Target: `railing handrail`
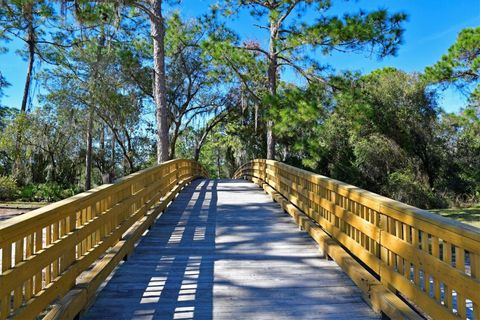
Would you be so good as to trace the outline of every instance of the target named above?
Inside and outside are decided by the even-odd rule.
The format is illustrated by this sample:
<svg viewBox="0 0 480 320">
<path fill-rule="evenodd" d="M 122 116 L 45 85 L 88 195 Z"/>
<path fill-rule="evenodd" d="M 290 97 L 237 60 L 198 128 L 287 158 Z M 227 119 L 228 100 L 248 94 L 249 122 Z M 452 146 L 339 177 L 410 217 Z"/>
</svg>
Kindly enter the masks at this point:
<svg viewBox="0 0 480 320">
<path fill-rule="evenodd" d="M 480 228 L 464 224 L 374 193 L 337 180 L 272 160 L 256 159 L 242 165 L 234 174 L 235 178 L 250 178 L 265 188 L 272 188 L 322 228 L 359 260 L 366 264 L 385 286 L 411 300 L 433 318 L 452 319 L 459 316 L 465 319 L 471 311 L 474 319 L 480 319 L 480 247 Z M 474 307 L 465 307 L 469 302 Z"/>
<path fill-rule="evenodd" d="M 317 183 L 327 183 L 325 186 L 334 192 L 338 188 L 348 192 L 352 192 L 374 201 L 379 202 L 379 206 L 389 207 L 396 210 L 399 210 L 408 215 L 425 221 L 449 230 L 453 232 L 462 233 L 462 236 L 468 237 L 475 241 L 480 241 L 480 228 L 438 215 L 427 210 L 418 208 L 384 196 L 375 193 L 335 179 L 299 168 L 274 160 L 260 159 L 256 159 L 251 161 L 261 160 L 267 163 L 276 164 L 283 167 L 294 170 L 311 178 Z M 248 162 L 237 169 L 234 174 L 234 178 L 238 177 L 241 172 L 242 167 L 249 164 Z"/>
<path fill-rule="evenodd" d="M 23 319 L 36 317 L 57 299 L 67 295 L 52 308 L 46 318 L 53 319 L 73 318 L 94 298 L 96 290 L 118 263 L 133 250 L 135 243 L 185 184 L 198 177 L 207 175 L 205 169 L 194 160 L 176 159 L 137 172 L 117 180 L 115 183 L 102 185 L 93 189 L 0 223 L 0 320 L 11 317 Z"/>
<path fill-rule="evenodd" d="M 480 241 L 480 228 L 451 219 L 431 212 L 427 210 L 412 206 L 401 202 L 358 187 L 323 175 L 318 174 L 274 160 L 264 160 L 268 163 L 275 163 L 286 168 L 293 169 L 313 179 L 315 183 L 322 182 L 328 182 L 327 187 L 334 192 L 336 186 L 347 192 L 352 192 L 374 201 L 379 202 L 379 205 L 402 211 L 408 215 L 423 220 L 454 232 L 461 232 L 463 237 L 464 236 L 476 241 Z"/>
<path fill-rule="evenodd" d="M 84 202 L 90 201 L 94 198 L 99 197 L 104 192 L 108 192 L 120 187 L 124 184 L 130 182 L 144 174 L 155 171 L 158 167 L 179 161 L 175 159 L 164 162 L 161 164 L 157 164 L 153 166 L 133 173 L 118 179 L 113 183 L 108 184 L 104 184 L 78 194 L 42 207 L 0 222 L 0 248 L 2 243 L 8 239 L 7 236 L 10 229 L 14 228 L 16 229 L 20 226 L 29 224 L 33 220 L 39 219 L 47 215 L 51 216 L 53 211 L 53 213 L 65 208 L 71 210 L 70 206 L 82 204 Z M 18 233 L 14 236 L 17 237 Z"/>
<path fill-rule="evenodd" d="M 10 225 L 34 218 L 44 213 L 58 208 L 59 207 L 73 204 L 78 201 L 82 201 L 89 200 L 89 197 L 95 197 L 99 192 L 108 188 L 121 186 L 124 183 L 129 181 L 142 174 L 147 173 L 154 170 L 160 166 L 177 161 L 175 160 L 170 160 L 161 164 L 157 164 L 151 167 L 141 170 L 120 178 L 115 181 L 115 182 L 107 184 L 103 184 L 91 189 L 72 196 L 36 209 L 15 217 L 0 222 L 0 232 L 6 228 Z"/>
</svg>

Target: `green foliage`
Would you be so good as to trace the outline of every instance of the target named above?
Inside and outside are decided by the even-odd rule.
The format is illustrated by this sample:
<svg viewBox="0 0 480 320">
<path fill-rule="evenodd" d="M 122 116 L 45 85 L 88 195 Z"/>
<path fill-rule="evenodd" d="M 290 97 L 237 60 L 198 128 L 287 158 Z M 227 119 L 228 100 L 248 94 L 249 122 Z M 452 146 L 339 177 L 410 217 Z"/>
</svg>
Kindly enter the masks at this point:
<svg viewBox="0 0 480 320">
<path fill-rule="evenodd" d="M 425 208 L 425 209 L 446 207 L 448 202 L 439 195 L 435 193 L 419 180 L 413 172 L 405 171 L 397 171 L 389 175 L 386 183 L 382 188 L 383 193 L 399 201 L 418 207 Z"/>
<path fill-rule="evenodd" d="M 80 192 L 82 190 L 74 186 L 66 188 L 59 184 L 54 182 L 48 182 L 50 183 L 34 184 L 29 184 L 22 187 L 19 191 L 19 195 L 17 199 L 18 200 L 34 202 L 53 202 L 61 200 L 72 196 Z"/>
<path fill-rule="evenodd" d="M 466 29 L 460 33 L 457 41 L 437 64 L 426 69 L 425 75 L 411 74 L 392 68 L 376 70 L 366 75 L 350 72 L 327 76 L 328 66 L 318 58 L 336 51 L 353 53 L 366 51 L 380 58 L 396 54 L 401 42 L 406 15 L 382 10 L 344 14 L 337 12 L 329 0 L 272 1 L 256 0 L 225 0 L 222 7 L 216 3 L 209 14 L 185 21 L 181 12 L 174 12 L 165 17 L 166 91 L 172 147 L 171 154 L 184 158 L 199 158 L 213 177 L 230 177 L 239 165 L 251 159 L 266 157 L 266 135 L 272 122 L 277 144 L 277 159 L 293 165 L 305 168 L 420 207 L 429 208 L 476 201 L 480 198 L 480 104 L 479 69 L 480 28 Z M 155 135 L 152 81 L 152 34 L 144 14 L 150 8 L 139 9 L 134 2 L 62 2 L 67 10 L 73 10 L 80 27 L 69 18 L 59 19 L 51 2 L 6 0 L 0 8 L 0 40 L 26 39 L 27 22 L 33 22 L 36 40 L 35 55 L 53 65 L 36 74 L 41 93 L 38 106 L 21 114 L 10 108 L 0 107 L 0 197 L 30 201 L 56 201 L 77 193 L 85 178 L 86 139 L 89 122 L 93 139 L 93 184 L 103 183 L 154 163 Z M 458 114 L 441 113 L 436 104 L 436 88 L 433 84 L 452 84 L 473 89 L 468 107 Z M 227 27 L 228 21 L 246 8 L 266 37 L 260 41 L 241 37 Z M 286 69 L 294 70 L 306 80 L 304 85 L 281 82 Z M 19 180 L 9 178 L 18 161 Z M 0 96 L 8 83 L 0 73 Z M 314 19 L 303 20 L 304 13 L 312 14 Z M 224 20 L 217 19 L 220 11 L 228 18 Z"/>
<path fill-rule="evenodd" d="M 461 201 L 470 202 L 475 202 L 480 196 L 480 109 L 474 106 L 469 106 L 458 114 L 443 114 L 439 134 L 444 141 L 445 145 L 444 153 L 446 165 L 445 171 L 445 175 L 441 182 L 442 187 L 452 191 L 452 198 L 455 205 L 461 205 Z M 473 195 L 474 199 L 471 199 Z"/>
<path fill-rule="evenodd" d="M 320 138 L 321 133 L 331 102 L 326 93 L 325 86 L 318 83 L 314 83 L 305 89 L 291 85 L 284 88 L 280 91 L 278 99 L 270 102 L 269 117 L 275 120 L 274 130 L 281 148 L 283 144 L 290 154 L 296 154 L 297 160 L 291 158 L 286 160 L 303 163 L 306 166 L 315 169 L 317 161 L 320 161 L 324 147 Z M 309 150 L 317 150 L 313 154 Z"/>
<path fill-rule="evenodd" d="M 424 208 L 444 205 L 443 197 L 437 189 L 445 190 L 441 168 L 444 164 L 443 141 L 438 135 L 438 112 L 434 97 L 426 88 L 426 84 L 416 75 L 407 73 L 391 68 L 385 68 L 364 76 L 349 73 L 332 80 L 338 89 L 331 94 L 323 85 L 311 84 L 307 89 L 287 88 L 282 91 L 279 101 L 271 113 L 276 122 L 275 130 L 287 155 L 283 160 L 295 165 L 301 164 L 312 170 L 375 192 L 399 199 Z M 412 195 L 416 191 L 420 196 Z M 403 185 L 405 190 L 397 186 Z"/>
<path fill-rule="evenodd" d="M 390 175 L 403 168 L 408 167 L 408 157 L 405 151 L 393 140 L 379 133 L 373 133 L 371 135 L 357 139 L 353 145 L 354 162 L 353 164 L 357 169 L 359 174 L 366 179 L 368 179 L 368 184 L 382 186 L 390 179 Z"/>
<path fill-rule="evenodd" d="M 480 86 L 479 82 L 480 78 L 480 51 L 477 49 L 480 48 L 480 27 L 475 28 L 466 28 L 460 32 L 455 43 L 449 48 L 447 53 L 435 64 L 425 69 L 425 79 L 430 82 L 443 84 L 445 85 L 454 84 L 460 87 L 474 87 L 471 98 L 478 103 L 480 96 Z"/>
<path fill-rule="evenodd" d="M 0 200 L 12 200 L 16 199 L 17 196 L 19 191 L 17 185 L 17 184 L 14 178 L 7 176 L 0 176 Z"/>
<path fill-rule="evenodd" d="M 3 89 L 9 86 L 10 86 L 10 84 L 4 77 L 0 71 L 0 98 L 2 98 L 4 93 L 3 94 Z M 1 104 L 0 106 L 1 108 Z"/>
<path fill-rule="evenodd" d="M 386 10 L 379 10 L 374 12 L 366 13 L 362 11 L 356 14 L 346 14 L 342 17 L 334 16 L 322 16 L 314 25 L 307 25 L 303 23 L 294 28 L 294 32 L 288 34 L 285 43 L 285 47 L 298 46 L 312 44 L 320 47 L 323 53 L 327 54 L 334 50 L 338 49 L 356 51 L 363 50 L 362 46 L 366 46 L 376 50 L 379 57 L 383 57 L 396 54 L 398 47 L 402 41 L 402 35 L 403 31 L 402 24 L 406 18 L 406 14 L 402 13 L 398 13 L 390 15 Z M 324 6 L 324 10 L 329 9 Z"/>
</svg>

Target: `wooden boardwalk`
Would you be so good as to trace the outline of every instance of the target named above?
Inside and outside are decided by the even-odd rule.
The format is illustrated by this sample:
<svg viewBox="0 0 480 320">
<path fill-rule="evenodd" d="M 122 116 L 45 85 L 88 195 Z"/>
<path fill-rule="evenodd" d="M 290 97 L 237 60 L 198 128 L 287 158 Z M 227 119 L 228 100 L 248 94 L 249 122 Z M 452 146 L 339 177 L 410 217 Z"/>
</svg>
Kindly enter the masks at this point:
<svg viewBox="0 0 480 320">
<path fill-rule="evenodd" d="M 259 188 L 250 182 L 238 180 L 196 180 L 184 189 L 147 234 L 143 238 L 129 260 L 120 265 L 99 294 L 95 303 L 81 319 L 279 319 L 373 319 L 378 317 L 361 298 L 361 292 L 333 261 L 328 261 L 320 255 L 315 243 L 306 233 L 299 230 L 288 215 Z"/>
</svg>

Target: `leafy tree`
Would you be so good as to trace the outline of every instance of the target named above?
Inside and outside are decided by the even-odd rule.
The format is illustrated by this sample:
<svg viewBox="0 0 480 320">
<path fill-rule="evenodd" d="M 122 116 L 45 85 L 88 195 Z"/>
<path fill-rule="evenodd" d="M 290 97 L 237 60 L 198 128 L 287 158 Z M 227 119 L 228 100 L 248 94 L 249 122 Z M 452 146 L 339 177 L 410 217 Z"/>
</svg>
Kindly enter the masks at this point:
<svg viewBox="0 0 480 320">
<path fill-rule="evenodd" d="M 185 129 L 199 121 L 213 117 L 217 118 L 216 123 L 221 120 L 218 116 L 225 108 L 225 97 L 229 86 L 228 77 L 217 69 L 212 63 L 212 57 L 202 49 L 202 42 L 207 41 L 209 34 L 216 31 L 216 26 L 211 17 L 204 17 L 186 22 L 181 19 L 178 13 L 174 13 L 167 21 L 168 27 L 166 36 L 167 52 L 167 102 L 170 113 L 169 121 L 170 133 L 170 158 L 175 158 L 176 142 Z M 203 135 L 208 133 L 211 129 L 203 130 Z M 205 129 L 210 127 L 206 124 Z"/>
<path fill-rule="evenodd" d="M 168 126 L 168 118 L 169 114 L 166 97 L 165 47 L 165 21 L 162 8 L 164 0 L 139 0 L 124 2 L 116 0 L 106 4 L 111 4 L 116 12 L 121 12 L 120 8 L 123 6 L 128 6 L 147 16 L 150 22 L 150 34 L 153 52 L 153 95 L 156 107 L 156 129 L 157 151 L 157 162 L 160 163 L 169 160 L 169 151 L 170 153 Z M 96 1 L 85 0 L 83 1 L 73 1 L 73 5 L 73 11 L 77 12 L 77 17 L 81 20 L 85 18 L 85 14 L 88 15 L 96 5 L 104 5 L 103 1 Z M 63 4 L 70 4 L 72 1 L 68 0 L 63 0 Z M 118 20 L 121 20 L 121 15 L 117 14 Z M 179 2 L 172 0 L 173 3 Z"/>
<path fill-rule="evenodd" d="M 279 148 L 284 150 L 284 160 L 297 166 L 305 166 L 312 170 L 388 196 L 394 196 L 406 202 L 424 207 L 429 207 L 442 205 L 442 196 L 432 190 L 441 185 L 443 158 L 443 141 L 437 135 L 438 125 L 437 121 L 438 109 L 435 103 L 435 97 L 426 87 L 426 83 L 420 80 L 418 76 L 390 68 L 375 71 L 367 75 L 347 74 L 332 80 L 337 89 L 332 93 L 324 89 L 324 84 L 312 84 L 305 89 L 292 87 L 287 87 L 279 93 L 281 102 L 271 110 L 276 123 L 274 130 L 279 139 Z M 402 182 L 406 189 L 421 191 L 422 196 L 418 197 L 408 191 L 406 195 L 397 191 L 396 186 L 392 181 Z"/>
<path fill-rule="evenodd" d="M 442 185 L 455 195 L 455 205 L 471 199 L 478 201 L 480 194 L 479 186 L 480 182 L 479 162 L 480 156 L 480 75 L 480 28 L 467 28 L 460 32 L 456 41 L 441 58 L 437 63 L 425 69 L 424 79 L 430 83 L 438 85 L 442 88 L 452 85 L 463 91 L 470 91 L 468 106 L 458 114 L 442 114 L 439 133 L 445 142 L 445 174 Z"/>
<path fill-rule="evenodd" d="M 7 41 L 14 39 L 22 41 L 26 45 L 26 50 L 19 50 L 20 54 L 27 59 L 28 63 L 22 101 L 20 108 L 20 116 L 27 112 L 27 106 L 30 95 L 30 89 L 33 78 L 34 66 L 36 57 L 48 62 L 44 55 L 45 47 L 55 43 L 52 39 L 52 32 L 47 32 L 45 25 L 49 24 L 54 18 L 52 4 L 45 1 L 27 0 L 23 1 L 5 0 L 0 7 L 0 39 Z M 20 140 L 22 133 L 18 131 L 15 135 L 16 145 L 14 156 L 13 173 L 15 179 L 23 181 L 22 164 L 20 162 L 22 141 Z"/>
<path fill-rule="evenodd" d="M 332 5 L 331 1 L 319 0 L 315 1 L 305 0 L 243 1 L 231 0 L 226 0 L 226 10 L 227 14 L 243 9 L 248 9 L 252 15 L 260 21 L 258 27 L 268 33 L 268 47 L 263 48 L 259 43 L 247 41 L 241 46 L 235 46 L 241 50 L 251 51 L 264 58 L 267 65 L 268 93 L 275 100 L 277 94 L 280 72 L 284 67 L 291 68 L 301 74 L 308 80 L 326 80 L 319 77 L 319 72 L 323 69 L 316 61 L 311 59 L 308 48 L 319 49 L 324 55 L 333 51 L 354 52 L 366 49 L 377 53 L 379 57 L 395 54 L 400 43 L 403 30 L 401 24 L 406 18 L 405 14 L 399 13 L 391 15 L 385 10 L 380 10 L 369 13 L 361 12 L 354 14 L 346 14 L 342 17 L 326 14 Z M 267 124 L 267 158 L 271 159 L 275 157 L 275 140 L 273 132 L 273 121 L 269 120 Z M 312 24 L 295 17 L 301 17 L 307 12 L 317 12 L 317 18 Z"/>
<path fill-rule="evenodd" d="M 139 60 L 142 54 L 137 51 L 144 49 L 138 33 L 132 32 L 132 28 L 138 28 L 136 32 L 141 32 L 142 24 L 135 24 L 136 15 L 131 17 L 129 23 L 121 24 L 122 29 L 118 32 L 114 24 L 114 15 L 111 7 L 107 6 L 102 8 L 97 6 L 97 13 L 103 17 L 101 22 L 96 18 L 89 22 L 84 22 L 84 26 L 90 26 L 78 34 L 73 35 L 82 39 L 74 49 L 62 50 L 58 55 L 58 66 L 47 71 L 44 76 L 46 86 L 50 90 L 45 100 L 56 105 L 64 104 L 84 111 L 87 117 L 81 120 L 85 123 L 86 130 L 85 155 L 86 160 L 85 173 L 85 189 L 91 188 L 92 165 L 94 161 L 104 178 L 103 182 L 111 182 L 115 174 L 116 147 L 120 150 L 123 160 L 124 173 L 134 172 L 138 167 L 138 158 L 143 156 L 136 152 L 142 149 L 143 145 L 150 145 L 149 141 L 141 144 L 134 143 L 144 134 L 138 127 L 141 120 L 144 99 L 150 99 L 132 77 L 132 69 L 138 68 L 140 64 Z M 105 141 L 109 134 L 110 147 L 110 160 L 106 159 Z M 100 147 L 97 153 L 93 152 L 94 139 L 98 139 Z M 139 50 L 126 49 L 132 42 L 139 45 Z"/>
<path fill-rule="evenodd" d="M 444 174 L 440 185 L 449 192 L 449 196 L 453 201 L 453 205 L 460 206 L 466 203 L 476 203 L 480 198 L 480 125 L 480 112 L 478 107 L 471 105 L 457 114 L 451 113 L 444 113 L 442 116 L 438 133 L 444 142 Z"/>
<path fill-rule="evenodd" d="M 455 44 L 453 44 L 437 63 L 432 66 L 425 69 L 425 79 L 434 83 L 446 85 L 453 84 L 461 88 L 469 87 L 473 86 L 473 93 L 471 97 L 473 100 L 480 101 L 480 27 L 476 28 L 468 28 L 461 31 L 458 36 Z"/>
<path fill-rule="evenodd" d="M 55 18 L 52 4 L 46 1 L 28 0 L 23 1 L 5 0 L 0 7 L 0 38 L 7 42 L 16 39 L 21 40 L 26 46 L 26 51 L 18 51 L 28 60 L 26 77 L 22 101 L 20 108 L 21 112 L 26 112 L 35 63 L 35 58 L 38 57 L 43 60 L 49 62 L 44 55 L 45 47 L 52 44 L 56 44 L 52 31 L 47 31 L 45 25 L 50 25 L 52 30 L 55 24 L 51 24 Z"/>
<path fill-rule="evenodd" d="M 1 99 L 0 102 L 0 130 L 2 130 L 5 126 L 9 116 L 12 114 L 11 109 L 5 106 L 2 106 L 1 101 Z M 11 85 L 8 83 L 1 73 L 0 71 L 0 99 L 3 97 L 4 93 L 3 94 L 3 89 Z"/>
</svg>

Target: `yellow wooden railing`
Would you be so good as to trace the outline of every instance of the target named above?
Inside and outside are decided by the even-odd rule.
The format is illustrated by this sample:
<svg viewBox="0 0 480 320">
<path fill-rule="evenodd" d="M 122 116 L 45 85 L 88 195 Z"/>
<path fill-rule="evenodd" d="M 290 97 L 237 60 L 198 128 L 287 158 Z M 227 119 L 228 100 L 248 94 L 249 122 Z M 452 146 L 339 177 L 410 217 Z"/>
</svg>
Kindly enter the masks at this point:
<svg viewBox="0 0 480 320">
<path fill-rule="evenodd" d="M 274 196 L 284 207 L 325 249 L 367 294 L 377 308 L 396 318 L 415 318 L 416 314 L 405 309 L 407 305 L 434 319 L 480 319 L 480 229 L 466 225 L 335 180 L 271 160 L 255 160 L 244 165 L 237 170 L 235 177 L 250 179 L 262 186 Z M 385 299 L 391 291 L 401 300 L 393 298 L 385 304 Z M 349 254 L 352 258 L 335 251 L 335 244 Z M 355 268 L 355 264 L 368 271 L 372 278 Z M 383 288 L 377 292 L 376 280 Z M 399 306 L 405 310 L 393 310 Z M 409 303 L 402 306 L 403 300 Z"/>
<path fill-rule="evenodd" d="M 0 223 L 0 319 L 12 318 L 25 319 L 32 319 L 43 315 L 47 318 L 73 318 L 92 301 L 97 289 L 118 263 L 132 251 L 135 243 L 185 184 L 200 176 L 206 176 L 206 172 L 198 163 L 188 160 L 173 160 L 130 175 L 111 185 L 104 185 L 89 191 Z"/>
</svg>

